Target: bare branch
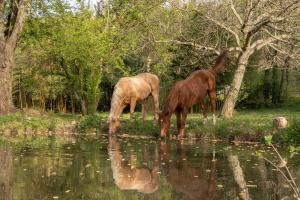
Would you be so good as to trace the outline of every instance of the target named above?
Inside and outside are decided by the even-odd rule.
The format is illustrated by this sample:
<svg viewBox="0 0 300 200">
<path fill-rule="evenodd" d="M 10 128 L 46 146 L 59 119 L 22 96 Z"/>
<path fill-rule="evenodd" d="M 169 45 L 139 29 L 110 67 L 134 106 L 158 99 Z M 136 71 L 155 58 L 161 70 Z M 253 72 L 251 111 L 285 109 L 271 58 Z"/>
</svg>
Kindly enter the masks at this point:
<svg viewBox="0 0 300 200">
<path fill-rule="evenodd" d="M 170 43 L 174 44 L 183 45 L 191 46 L 197 49 L 201 50 L 205 50 L 212 51 L 219 55 L 221 53 L 213 47 L 205 46 L 192 42 L 187 42 L 176 40 L 158 40 L 160 41 L 155 41 L 155 43 Z"/>
<path fill-rule="evenodd" d="M 260 30 L 260 28 L 271 23 L 278 23 L 283 21 L 286 20 L 286 17 L 282 17 L 282 15 L 286 13 L 290 10 L 291 11 L 297 8 L 297 6 L 300 6 L 300 1 L 293 1 L 293 2 L 289 4 L 285 7 L 280 10 L 281 11 L 275 10 L 271 12 L 266 12 L 257 17 L 251 24 L 246 24 L 249 26 L 247 32 L 250 32 L 255 33 Z M 292 7 L 296 6 L 295 7 L 295 8 Z"/>
<path fill-rule="evenodd" d="M 233 34 L 236 40 L 236 42 L 239 48 L 241 48 L 240 39 L 237 33 L 233 31 L 233 30 L 228 27 L 230 26 L 227 26 L 224 24 L 208 16 L 206 16 L 207 19 L 213 22 L 222 28 L 226 30 L 232 34 Z"/>
<path fill-rule="evenodd" d="M 288 57 L 293 58 L 291 59 L 296 59 L 291 53 L 287 52 L 279 47 L 279 49 L 276 44 L 272 43 L 269 43 L 268 46 L 278 52 L 287 56 Z"/>
<path fill-rule="evenodd" d="M 241 26 L 242 24 L 243 26 L 243 21 L 240 16 L 237 12 L 237 11 L 232 0 L 230 0 L 231 9 L 238 20 Z"/>
<path fill-rule="evenodd" d="M 268 45 L 273 42 L 275 41 L 279 41 L 281 40 L 290 38 L 291 36 L 286 34 L 282 34 L 284 35 L 272 36 L 266 39 L 260 39 L 255 42 L 254 43 L 250 45 L 250 49 L 257 50 L 259 50 L 267 45 Z"/>
</svg>

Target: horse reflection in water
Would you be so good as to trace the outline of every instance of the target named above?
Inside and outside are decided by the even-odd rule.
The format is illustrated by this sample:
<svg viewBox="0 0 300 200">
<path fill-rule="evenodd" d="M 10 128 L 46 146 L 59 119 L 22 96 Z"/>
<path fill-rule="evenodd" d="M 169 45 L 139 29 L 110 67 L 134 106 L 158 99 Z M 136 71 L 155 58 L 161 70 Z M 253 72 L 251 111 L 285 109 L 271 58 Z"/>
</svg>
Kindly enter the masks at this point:
<svg viewBox="0 0 300 200">
<path fill-rule="evenodd" d="M 136 166 L 136 158 L 134 155 L 130 155 L 130 166 L 125 166 L 122 155 L 119 142 L 116 136 L 110 136 L 109 141 L 109 149 L 108 149 L 111 162 L 111 166 L 114 180 L 116 185 L 122 190 L 136 190 L 142 193 L 149 194 L 155 192 L 159 187 L 158 171 L 159 167 L 158 157 L 157 153 L 156 156 L 153 169 L 148 168 L 147 164 L 148 160 L 148 152 L 146 151 L 143 152 L 143 164 L 140 168 Z"/>
<path fill-rule="evenodd" d="M 168 145 L 164 142 L 162 142 L 160 147 L 163 158 L 162 160 L 164 161 L 163 170 L 167 177 L 168 181 L 176 192 L 185 194 L 192 200 L 210 200 L 214 199 L 216 192 L 216 183 L 215 179 L 216 173 L 216 160 L 211 161 L 207 158 L 203 158 L 201 162 L 201 168 L 190 167 L 188 164 L 184 146 L 179 142 L 177 145 L 176 159 L 175 157 L 171 163 L 170 160 L 170 154 Z M 209 167 L 208 163 L 211 163 L 209 176 L 206 175 L 204 169 L 208 169 Z"/>
</svg>

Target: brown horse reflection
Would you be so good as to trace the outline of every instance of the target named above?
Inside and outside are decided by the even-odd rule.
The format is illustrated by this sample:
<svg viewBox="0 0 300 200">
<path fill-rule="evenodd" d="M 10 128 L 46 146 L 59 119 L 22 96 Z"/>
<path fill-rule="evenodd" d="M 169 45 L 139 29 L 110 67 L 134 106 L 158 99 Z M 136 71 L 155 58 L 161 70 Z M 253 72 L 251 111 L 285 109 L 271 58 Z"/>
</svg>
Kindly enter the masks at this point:
<svg viewBox="0 0 300 200">
<path fill-rule="evenodd" d="M 200 168 L 196 168 L 188 166 L 187 158 L 183 144 L 178 143 L 177 147 L 176 160 L 175 157 L 171 163 L 170 160 L 170 155 L 169 148 L 165 142 L 161 142 L 161 148 L 164 163 L 163 168 L 164 172 L 167 176 L 168 181 L 176 192 L 185 194 L 187 196 L 192 200 L 213 200 L 216 193 L 216 183 L 215 179 L 216 173 L 216 161 L 210 162 L 210 160 L 204 158 L 201 163 L 205 165 Z M 208 178 L 203 169 L 206 169 L 210 168 L 210 173 Z M 210 167 L 209 168 L 208 163 L 212 162 Z"/>
<path fill-rule="evenodd" d="M 148 160 L 148 154 L 146 150 L 144 151 L 143 156 L 143 164 L 140 168 L 136 166 L 136 157 L 133 155 L 131 155 L 130 166 L 126 166 L 123 161 L 123 159 L 120 148 L 120 144 L 116 136 L 111 136 L 109 139 L 109 149 L 108 149 L 111 162 L 111 166 L 114 180 L 116 185 L 122 190 L 136 190 L 142 193 L 149 194 L 155 192 L 159 188 L 158 171 L 159 167 L 158 158 L 157 160 L 158 155 L 157 155 L 154 163 L 154 167 L 152 170 L 148 168 L 147 164 Z"/>
</svg>

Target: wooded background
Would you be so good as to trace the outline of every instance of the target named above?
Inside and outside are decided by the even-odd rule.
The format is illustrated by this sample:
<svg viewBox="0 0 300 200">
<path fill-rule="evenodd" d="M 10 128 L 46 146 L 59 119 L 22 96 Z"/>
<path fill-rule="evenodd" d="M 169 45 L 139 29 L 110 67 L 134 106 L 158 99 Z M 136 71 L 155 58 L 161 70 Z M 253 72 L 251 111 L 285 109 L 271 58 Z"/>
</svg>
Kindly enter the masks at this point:
<svg viewBox="0 0 300 200">
<path fill-rule="evenodd" d="M 2 65 L 0 72 L 0 83 L 3 87 L 0 91 L 0 112 L 7 113 L 11 107 L 26 108 L 31 107 L 58 112 L 67 112 L 89 114 L 97 111 L 109 111 L 110 101 L 114 85 L 119 78 L 145 72 L 157 73 L 161 80 L 161 103 L 172 84 L 179 80 L 184 79 L 196 69 L 205 69 L 212 65 L 217 55 L 224 49 L 229 50 L 232 58 L 231 66 L 222 74 L 217 77 L 217 89 L 218 107 L 224 117 L 232 116 L 233 108 L 251 108 L 274 107 L 297 101 L 300 96 L 299 48 L 300 30 L 300 2 L 293 0 L 265 0 L 236 0 L 202 1 L 192 0 L 183 2 L 179 0 L 100 0 L 93 4 L 88 1 L 40 0 L 1 0 L 0 52 Z M 199 110 L 196 105 L 193 111 Z"/>
</svg>

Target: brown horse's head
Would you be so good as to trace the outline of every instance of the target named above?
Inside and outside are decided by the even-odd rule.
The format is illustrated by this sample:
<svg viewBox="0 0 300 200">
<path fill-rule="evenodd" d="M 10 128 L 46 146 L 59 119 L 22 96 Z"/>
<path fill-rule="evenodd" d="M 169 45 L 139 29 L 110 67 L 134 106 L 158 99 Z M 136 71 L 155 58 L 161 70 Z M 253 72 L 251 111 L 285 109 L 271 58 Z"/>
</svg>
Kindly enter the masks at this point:
<svg viewBox="0 0 300 200">
<path fill-rule="evenodd" d="M 231 61 L 229 54 L 230 53 L 226 50 L 224 51 L 217 57 L 215 65 L 213 67 L 213 71 L 214 69 L 215 73 L 220 73 L 224 72 L 226 67 L 228 67 Z"/>
<path fill-rule="evenodd" d="M 109 134 L 114 134 L 120 127 L 120 121 L 118 117 L 109 117 L 108 121 L 107 121 L 109 125 Z"/>
<path fill-rule="evenodd" d="M 159 115 L 160 133 L 160 137 L 165 138 L 167 137 L 167 134 L 170 127 L 170 117 L 166 112 L 165 114 L 164 112 Z"/>
</svg>

